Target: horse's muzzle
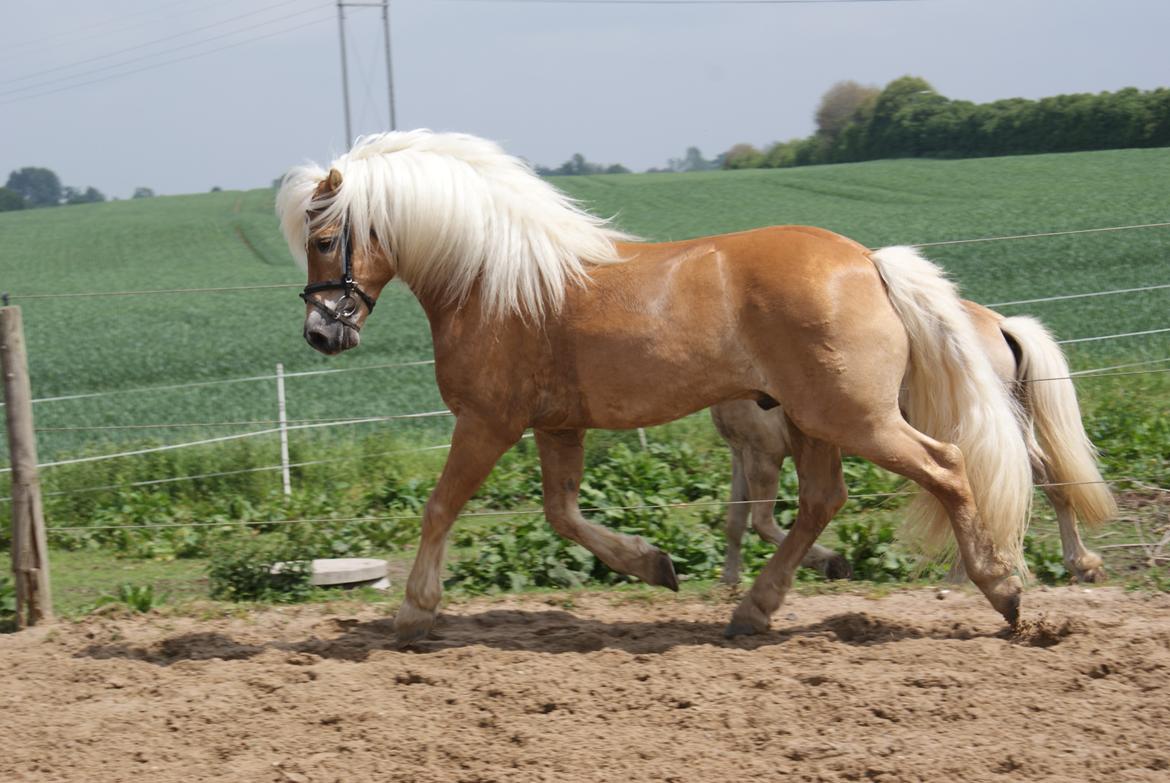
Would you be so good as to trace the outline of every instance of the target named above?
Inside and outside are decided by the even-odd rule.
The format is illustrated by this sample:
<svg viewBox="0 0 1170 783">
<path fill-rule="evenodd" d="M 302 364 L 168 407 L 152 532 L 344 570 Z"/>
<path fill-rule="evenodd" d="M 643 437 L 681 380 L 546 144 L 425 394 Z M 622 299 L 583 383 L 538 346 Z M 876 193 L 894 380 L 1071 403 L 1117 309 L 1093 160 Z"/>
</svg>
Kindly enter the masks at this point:
<svg viewBox="0 0 1170 783">
<path fill-rule="evenodd" d="M 311 310 L 305 320 L 303 334 L 305 339 L 313 349 L 327 355 L 334 355 L 358 346 L 360 342 L 360 333 L 355 329 L 349 327 L 339 321 L 327 319 L 316 310 Z"/>
</svg>

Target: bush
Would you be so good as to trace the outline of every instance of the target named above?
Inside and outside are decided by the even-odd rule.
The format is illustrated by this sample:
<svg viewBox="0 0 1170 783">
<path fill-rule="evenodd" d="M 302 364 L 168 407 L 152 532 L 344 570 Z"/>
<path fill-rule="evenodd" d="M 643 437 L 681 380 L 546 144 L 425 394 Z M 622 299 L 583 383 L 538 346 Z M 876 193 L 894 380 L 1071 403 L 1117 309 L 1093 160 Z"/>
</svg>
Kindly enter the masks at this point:
<svg viewBox="0 0 1170 783">
<path fill-rule="evenodd" d="M 1033 576 L 1042 583 L 1048 585 L 1066 584 L 1070 575 L 1064 565 L 1062 555 L 1058 547 L 1050 543 L 1043 542 L 1029 535 L 1024 538 L 1024 552 L 1025 560 Z"/>
<path fill-rule="evenodd" d="M 313 588 L 310 582 L 312 556 L 303 542 L 282 534 L 270 534 L 231 542 L 220 547 L 213 553 L 208 572 L 211 597 L 220 600 L 243 601 L 268 601 L 282 603 L 293 603 L 305 600 L 312 594 Z"/>
<path fill-rule="evenodd" d="M 580 586 L 604 576 L 606 570 L 590 552 L 555 533 L 540 513 L 505 522 L 481 537 L 463 533 L 458 543 L 476 548 L 475 554 L 453 564 L 446 584 L 472 593 L 490 593 L 534 587 L 568 588 Z"/>
<path fill-rule="evenodd" d="M 852 564 L 855 579 L 881 582 L 902 581 L 920 572 L 915 557 L 898 549 L 895 543 L 895 526 L 888 521 L 871 519 L 859 519 L 855 521 L 844 521 L 837 526 L 838 545 L 835 549 Z"/>
<path fill-rule="evenodd" d="M 147 613 L 165 601 L 165 596 L 156 596 L 152 585 L 135 585 L 128 583 L 122 583 L 116 593 L 105 593 L 94 604 L 94 609 L 110 605 L 119 604 L 134 612 Z"/>
<path fill-rule="evenodd" d="M 5 632 L 15 630 L 16 624 L 16 585 L 6 576 L 0 573 L 0 632 Z"/>
</svg>

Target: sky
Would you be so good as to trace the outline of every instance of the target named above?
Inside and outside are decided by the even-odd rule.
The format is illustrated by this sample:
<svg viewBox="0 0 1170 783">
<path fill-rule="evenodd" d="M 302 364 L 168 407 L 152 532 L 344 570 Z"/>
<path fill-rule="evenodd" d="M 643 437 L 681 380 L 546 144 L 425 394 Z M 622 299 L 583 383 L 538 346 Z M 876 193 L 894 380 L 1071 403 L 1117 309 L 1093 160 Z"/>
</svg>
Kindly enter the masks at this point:
<svg viewBox="0 0 1170 783">
<path fill-rule="evenodd" d="M 463 131 L 491 138 L 534 163 L 555 166 L 579 151 L 591 161 L 645 170 L 697 146 L 710 158 L 740 141 L 760 145 L 810 134 L 818 98 L 834 83 L 845 78 L 879 86 L 905 74 L 921 75 L 946 97 L 978 101 L 1170 85 L 1170 54 L 1165 46 L 1170 10 L 1167 0 L 915 0 L 856 2 L 550 2 L 546 0 L 391 0 L 391 35 L 397 127 Z M 326 163 L 346 149 L 336 2 L 318 0 L 6 0 L 0 3 L 0 178 L 23 166 L 51 167 L 66 185 L 97 188 L 110 196 L 126 198 L 139 186 L 170 194 L 263 187 L 294 165 L 310 160 Z M 380 8 L 346 8 L 353 135 L 389 129 Z"/>
</svg>

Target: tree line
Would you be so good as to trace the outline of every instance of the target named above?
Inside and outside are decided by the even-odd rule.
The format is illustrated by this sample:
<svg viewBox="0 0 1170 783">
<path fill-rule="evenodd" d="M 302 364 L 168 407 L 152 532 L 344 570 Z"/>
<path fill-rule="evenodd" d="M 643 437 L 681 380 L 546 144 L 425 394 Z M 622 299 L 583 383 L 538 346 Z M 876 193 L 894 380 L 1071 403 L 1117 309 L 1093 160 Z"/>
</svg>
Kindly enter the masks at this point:
<svg viewBox="0 0 1170 783">
<path fill-rule="evenodd" d="M 740 142 L 708 161 L 696 147 L 689 147 L 682 158 L 671 158 L 665 168 L 649 168 L 646 173 L 699 171 L 711 169 L 774 168 L 904 157 L 959 158 L 1114 149 L 1170 146 L 1170 88 L 1143 91 L 1133 88 L 1095 94 L 1065 94 L 1034 100 L 1015 98 L 980 104 L 946 98 L 921 77 L 903 76 L 880 88 L 846 80 L 833 85 L 823 96 L 815 112 L 816 131 L 809 137 L 774 143 L 763 148 Z M 564 176 L 629 172 L 625 166 L 593 164 L 577 153 L 558 168 L 536 167 L 541 176 Z"/>
<path fill-rule="evenodd" d="M 938 93 L 925 79 L 904 75 L 880 89 L 850 81 L 837 83 L 824 95 L 815 114 L 817 130 L 809 137 L 773 144 L 761 150 L 749 144 L 736 144 L 723 155 L 723 168 L 771 168 L 905 157 L 959 158 L 1163 146 L 1170 146 L 1170 89 L 1160 88 L 1148 91 L 1126 88 L 1115 92 L 1058 95 L 1037 100 L 1014 98 L 981 104 L 950 99 Z"/>
<path fill-rule="evenodd" d="M 5 186 L 0 189 L 0 212 L 32 208 L 104 202 L 108 198 L 95 187 L 89 186 L 84 188 L 62 185 L 58 175 L 50 169 L 41 167 L 25 167 L 11 172 Z M 155 195 L 152 189 L 140 186 L 133 193 L 133 198 L 151 197 Z"/>
</svg>

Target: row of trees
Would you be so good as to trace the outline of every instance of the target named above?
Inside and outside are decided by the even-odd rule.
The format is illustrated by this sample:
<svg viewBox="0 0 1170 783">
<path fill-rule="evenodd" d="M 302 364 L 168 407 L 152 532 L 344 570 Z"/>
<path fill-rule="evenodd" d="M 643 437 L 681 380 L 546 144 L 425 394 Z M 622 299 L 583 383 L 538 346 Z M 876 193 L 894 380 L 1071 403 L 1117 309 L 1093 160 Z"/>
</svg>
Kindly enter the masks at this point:
<svg viewBox="0 0 1170 783">
<path fill-rule="evenodd" d="M 1111 93 L 1062 95 L 1036 100 L 1015 98 L 982 104 L 946 98 L 920 77 L 907 76 L 894 80 L 883 89 L 850 81 L 836 84 L 824 95 L 816 112 L 817 131 L 810 137 L 777 143 L 762 150 L 747 144 L 736 144 L 723 155 L 723 168 L 782 167 L 902 157 L 946 157 L 953 158 L 1161 146 L 1170 145 L 1170 89 L 1162 88 L 1144 92 L 1130 87 Z"/>
<path fill-rule="evenodd" d="M 0 212 L 31 208 L 103 202 L 107 198 L 102 192 L 91 186 L 84 188 L 62 185 L 56 173 L 49 169 L 40 167 L 25 167 L 10 173 L 5 187 L 0 188 Z M 141 187 L 134 190 L 133 199 L 155 196 L 153 189 Z"/>
<path fill-rule="evenodd" d="M 581 153 L 576 153 L 559 167 L 553 168 L 538 165 L 534 168 L 540 176 L 565 176 L 607 174 L 630 173 L 630 169 L 620 164 L 598 164 L 590 162 Z M 649 168 L 646 173 L 692 172 L 723 168 L 723 154 L 712 160 L 705 159 L 698 147 L 689 147 L 681 158 L 670 158 L 665 168 Z"/>
</svg>

